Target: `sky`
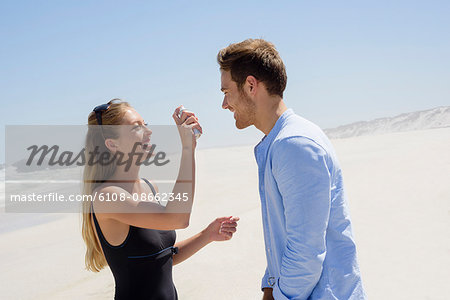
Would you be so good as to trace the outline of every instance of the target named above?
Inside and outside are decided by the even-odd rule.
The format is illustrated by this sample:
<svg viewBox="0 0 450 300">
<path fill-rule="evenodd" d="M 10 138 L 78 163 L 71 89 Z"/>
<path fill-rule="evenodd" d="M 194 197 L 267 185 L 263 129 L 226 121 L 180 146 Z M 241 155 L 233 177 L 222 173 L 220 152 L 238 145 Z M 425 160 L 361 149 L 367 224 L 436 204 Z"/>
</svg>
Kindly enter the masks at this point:
<svg viewBox="0 0 450 300">
<path fill-rule="evenodd" d="M 288 79 L 284 100 L 295 112 L 326 129 L 358 121 L 391 116 L 450 104 L 450 1 L 395 1 L 379 0 L 375 1 L 104 1 L 1 1 L 0 6 L 0 102 L 0 162 L 4 162 L 5 125 L 73 125 L 86 124 L 88 115 L 94 106 L 118 97 L 128 101 L 152 125 L 174 124 L 171 115 L 176 107 L 182 104 L 197 114 L 205 132 L 198 142 L 198 148 L 256 144 L 264 135 L 253 127 L 242 130 L 235 129 L 233 114 L 221 108 L 220 74 L 216 58 L 217 52 L 228 45 L 249 38 L 263 38 L 275 44 L 286 66 Z"/>
</svg>

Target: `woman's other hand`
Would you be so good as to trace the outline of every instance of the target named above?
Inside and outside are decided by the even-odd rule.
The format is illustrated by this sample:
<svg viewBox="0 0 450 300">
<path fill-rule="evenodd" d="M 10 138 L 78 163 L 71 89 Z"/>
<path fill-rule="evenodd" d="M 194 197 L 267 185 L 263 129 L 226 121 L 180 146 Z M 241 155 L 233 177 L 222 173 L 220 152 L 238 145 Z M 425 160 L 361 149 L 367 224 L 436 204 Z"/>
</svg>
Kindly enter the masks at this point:
<svg viewBox="0 0 450 300">
<path fill-rule="evenodd" d="M 240 220 L 239 217 L 235 217 L 229 216 L 231 217 L 221 217 L 216 219 L 211 223 L 208 226 L 204 231 L 207 234 L 209 241 L 223 241 L 230 240 L 237 229 L 237 222 Z"/>
</svg>

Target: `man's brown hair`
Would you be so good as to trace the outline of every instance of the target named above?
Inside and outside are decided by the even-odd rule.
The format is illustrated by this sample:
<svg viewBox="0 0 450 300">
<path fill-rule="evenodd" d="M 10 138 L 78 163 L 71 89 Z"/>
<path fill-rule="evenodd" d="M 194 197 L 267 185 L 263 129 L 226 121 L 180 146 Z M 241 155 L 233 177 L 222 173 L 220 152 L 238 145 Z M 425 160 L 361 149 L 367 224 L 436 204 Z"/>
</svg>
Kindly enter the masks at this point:
<svg viewBox="0 0 450 300">
<path fill-rule="evenodd" d="M 241 91 L 248 75 L 254 76 L 258 80 L 263 82 L 267 89 L 269 95 L 279 95 L 282 99 L 287 81 L 287 76 L 284 64 L 279 55 L 274 45 L 271 43 L 262 39 L 248 39 L 238 43 L 231 44 L 218 52 L 217 59 L 221 70 L 230 71 L 232 79 Z"/>
</svg>

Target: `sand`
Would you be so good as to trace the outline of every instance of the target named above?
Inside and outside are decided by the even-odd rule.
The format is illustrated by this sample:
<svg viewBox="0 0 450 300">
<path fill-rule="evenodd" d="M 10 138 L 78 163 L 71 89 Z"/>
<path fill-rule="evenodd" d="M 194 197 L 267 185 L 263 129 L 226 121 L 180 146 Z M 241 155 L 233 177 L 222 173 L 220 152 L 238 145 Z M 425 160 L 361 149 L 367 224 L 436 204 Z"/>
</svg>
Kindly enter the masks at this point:
<svg viewBox="0 0 450 300">
<path fill-rule="evenodd" d="M 364 286 L 370 299 L 447 299 L 450 292 L 450 144 L 450 128 L 438 129 L 333 140 L 343 170 Z M 178 239 L 182 239 L 198 232 L 217 216 L 237 215 L 241 218 L 237 233 L 231 241 L 210 244 L 190 259 L 174 267 L 174 280 L 181 299 L 261 299 L 260 280 L 265 268 L 265 259 L 257 181 L 257 170 L 253 155 L 253 147 L 240 147 L 200 150 L 197 154 L 197 188 L 190 228 L 177 231 Z M 113 299 L 114 282 L 109 268 L 95 274 L 84 270 L 84 247 L 80 232 L 80 217 L 75 214 L 63 214 L 47 222 L 0 233 L 0 299 Z M 7 220 L 2 212 L 0 220 Z"/>
</svg>

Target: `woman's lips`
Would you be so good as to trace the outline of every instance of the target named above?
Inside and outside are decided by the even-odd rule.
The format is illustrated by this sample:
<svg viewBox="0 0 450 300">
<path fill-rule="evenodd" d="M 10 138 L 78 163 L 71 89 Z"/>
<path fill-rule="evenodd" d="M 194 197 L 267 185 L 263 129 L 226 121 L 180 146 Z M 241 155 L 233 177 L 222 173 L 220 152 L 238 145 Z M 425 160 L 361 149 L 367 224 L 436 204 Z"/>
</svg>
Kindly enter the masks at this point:
<svg viewBox="0 0 450 300">
<path fill-rule="evenodd" d="M 148 139 L 142 142 L 142 146 L 145 150 L 148 146 L 149 148 L 150 139 Z"/>
</svg>

